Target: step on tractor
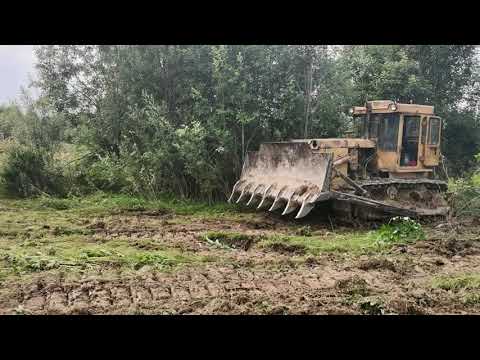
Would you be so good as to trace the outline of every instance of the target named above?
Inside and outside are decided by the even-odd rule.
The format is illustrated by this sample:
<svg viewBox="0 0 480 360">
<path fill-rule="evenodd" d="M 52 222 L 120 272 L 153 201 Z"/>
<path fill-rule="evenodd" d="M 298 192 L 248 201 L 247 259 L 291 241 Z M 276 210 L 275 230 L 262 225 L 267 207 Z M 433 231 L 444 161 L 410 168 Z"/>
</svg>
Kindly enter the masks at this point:
<svg viewBox="0 0 480 360">
<path fill-rule="evenodd" d="M 306 217 L 318 203 L 329 202 L 329 211 L 344 219 L 378 220 L 393 216 L 423 217 L 448 215 L 449 208 L 444 196 L 447 188 L 447 183 L 438 178 L 442 156 L 440 151 L 442 120 L 434 114 L 433 106 L 397 103 L 392 100 L 369 101 L 362 107 L 357 106 L 350 109 L 353 127 L 345 138 L 295 139 L 284 142 L 262 143 L 258 151 L 251 151 L 246 154 L 240 179 L 234 185 L 229 202 L 241 203 L 261 209 L 280 212 L 284 215 L 295 213 L 295 219 Z"/>
</svg>

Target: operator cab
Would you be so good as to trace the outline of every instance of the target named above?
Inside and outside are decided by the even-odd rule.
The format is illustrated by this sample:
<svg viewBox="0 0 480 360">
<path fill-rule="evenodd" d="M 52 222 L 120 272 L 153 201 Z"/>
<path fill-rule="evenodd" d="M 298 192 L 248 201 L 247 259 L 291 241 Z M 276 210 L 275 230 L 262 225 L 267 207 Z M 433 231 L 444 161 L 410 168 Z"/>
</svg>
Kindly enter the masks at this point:
<svg viewBox="0 0 480 360">
<path fill-rule="evenodd" d="M 380 171 L 398 175 L 406 176 L 410 173 L 431 172 L 430 167 L 439 165 L 440 145 L 441 119 L 434 115 L 432 106 L 409 104 L 399 104 L 392 101 L 368 101 L 365 107 L 355 107 L 350 110 L 350 114 L 353 115 L 353 121 L 355 136 L 359 138 L 369 139 L 375 141 L 377 145 L 377 164 Z"/>
</svg>

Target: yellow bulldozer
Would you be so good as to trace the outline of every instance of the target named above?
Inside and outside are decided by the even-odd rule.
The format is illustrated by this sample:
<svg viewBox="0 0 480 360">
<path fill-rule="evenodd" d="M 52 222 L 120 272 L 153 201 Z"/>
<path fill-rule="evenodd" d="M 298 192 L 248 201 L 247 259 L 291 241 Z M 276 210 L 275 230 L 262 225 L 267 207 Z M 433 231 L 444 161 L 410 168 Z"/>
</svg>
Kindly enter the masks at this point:
<svg viewBox="0 0 480 360">
<path fill-rule="evenodd" d="M 358 218 L 365 220 L 374 220 L 396 215 L 413 217 L 444 216 L 450 212 L 444 196 L 448 184 L 437 177 L 442 156 L 440 151 L 442 120 L 434 114 L 433 106 L 397 103 L 389 100 L 366 101 L 365 106 L 357 106 L 350 109 L 353 120 L 353 130 L 344 138 L 306 139 L 295 139 L 285 142 L 262 143 L 258 151 L 250 151 L 246 155 L 240 179 L 235 184 L 228 202 L 244 203 L 271 211 L 280 211 L 283 216 L 296 211 L 295 219 L 304 218 L 318 203 L 329 202 L 332 211 L 338 216 L 349 219 Z"/>
</svg>

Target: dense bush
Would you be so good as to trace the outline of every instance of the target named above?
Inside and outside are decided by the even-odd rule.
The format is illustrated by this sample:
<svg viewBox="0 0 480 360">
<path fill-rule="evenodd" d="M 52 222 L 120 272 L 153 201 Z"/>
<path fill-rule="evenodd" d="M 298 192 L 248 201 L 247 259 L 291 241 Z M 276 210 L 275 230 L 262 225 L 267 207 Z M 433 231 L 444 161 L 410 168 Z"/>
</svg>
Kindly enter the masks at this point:
<svg viewBox="0 0 480 360">
<path fill-rule="evenodd" d="M 451 179 L 448 186 L 449 200 L 453 211 L 455 215 L 480 215 L 480 170 L 474 170 L 470 176 L 463 178 Z M 480 154 L 476 156 L 477 162 L 480 162 Z"/>
<path fill-rule="evenodd" d="M 56 168 L 52 157 L 49 153 L 40 149 L 21 145 L 13 145 L 8 149 L 1 172 L 1 178 L 6 189 L 9 194 L 22 197 L 28 197 L 41 194 L 58 195 L 65 195 L 65 180 L 60 170 Z"/>
<path fill-rule="evenodd" d="M 37 86 L 40 91 L 40 99 L 27 101 L 22 112 L 17 106 L 0 108 L 0 130 L 24 146 L 9 155 L 4 181 L 12 194 L 28 196 L 43 192 L 51 194 L 82 194 L 98 190 L 154 197 L 167 193 L 184 198 L 194 198 L 211 201 L 225 199 L 240 174 L 246 153 L 257 149 L 262 142 L 305 137 L 341 137 L 351 120 L 346 111 L 351 105 L 361 105 L 365 100 L 393 99 L 434 105 L 438 115 L 445 119 L 445 140 L 443 148 L 455 176 L 471 168 L 468 160 L 479 151 L 477 109 L 480 81 L 480 72 L 474 65 L 475 46 L 466 45 L 425 45 L 351 46 L 335 47 L 304 45 L 232 45 L 96 46 L 92 45 L 70 46 L 53 45 L 37 47 Z M 61 149 L 61 143 L 85 148 L 80 155 L 69 147 Z M 59 156 L 62 152 L 75 153 L 70 160 Z"/>
</svg>

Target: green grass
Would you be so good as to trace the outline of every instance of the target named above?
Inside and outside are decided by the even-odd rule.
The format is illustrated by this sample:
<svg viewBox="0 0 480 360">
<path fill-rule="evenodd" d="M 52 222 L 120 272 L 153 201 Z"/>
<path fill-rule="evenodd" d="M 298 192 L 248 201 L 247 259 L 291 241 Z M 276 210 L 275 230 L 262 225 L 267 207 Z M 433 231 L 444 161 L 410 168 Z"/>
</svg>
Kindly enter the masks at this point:
<svg viewBox="0 0 480 360">
<path fill-rule="evenodd" d="M 301 248 L 305 249 L 305 254 L 317 255 L 324 253 L 348 253 L 357 254 L 378 252 L 389 247 L 388 245 L 379 245 L 376 240 L 378 238 L 374 232 L 353 232 L 342 234 L 333 234 L 326 236 L 281 236 L 277 235 L 271 236 L 259 243 L 259 246 L 266 248 L 274 248 L 275 244 L 292 245 L 297 249 Z"/>
<path fill-rule="evenodd" d="M 89 224 L 96 221 L 90 214 L 101 214 L 110 215 L 119 211 L 138 211 L 138 209 L 160 209 L 154 204 L 130 199 L 126 197 L 107 197 L 97 196 L 84 199 L 61 199 L 41 198 L 26 200 L 0 200 L 0 280 L 13 275 L 19 275 L 55 269 L 71 271 L 103 269 L 138 270 L 144 266 L 166 271 L 182 265 L 215 261 L 214 257 L 204 256 L 169 248 L 147 238 L 135 239 L 127 237 L 106 237 L 87 226 L 87 218 Z"/>
<path fill-rule="evenodd" d="M 112 237 L 98 229 L 90 229 L 88 225 L 97 223 L 98 218 L 107 217 L 116 214 L 133 215 L 138 212 L 149 212 L 154 215 L 171 214 L 190 215 L 195 219 L 212 217 L 226 217 L 248 216 L 248 214 L 236 212 L 237 207 L 229 204 L 220 204 L 210 205 L 202 203 L 164 199 L 151 200 L 123 195 L 115 195 L 99 193 L 87 197 L 62 199 L 44 196 L 32 199 L 0 199 L 0 280 L 12 275 L 26 274 L 57 269 L 76 271 L 105 269 L 138 270 L 145 266 L 167 271 L 181 265 L 218 261 L 214 256 L 201 256 L 166 246 L 147 238 Z M 173 220 L 189 221 L 188 216 Z"/>
<path fill-rule="evenodd" d="M 464 295 L 463 302 L 466 305 L 474 306 L 472 305 L 479 305 L 480 303 L 480 294 L 478 293 L 470 293 L 465 296 Z"/>
<path fill-rule="evenodd" d="M 194 215 L 200 217 L 206 217 L 227 215 L 234 217 L 244 214 L 252 213 L 252 211 L 238 206 L 234 204 L 222 203 L 217 203 L 211 204 L 190 200 L 178 200 L 167 197 L 153 200 L 121 194 L 111 194 L 100 192 L 80 198 L 74 197 L 63 199 L 51 197 L 41 197 L 23 200 L 7 199 L 1 201 L 11 207 L 32 210 L 53 210 L 66 211 L 86 216 L 91 215 L 103 215 L 122 212 L 131 212 L 152 211 L 160 213 L 170 213 L 180 215 Z"/>
<path fill-rule="evenodd" d="M 260 242 L 260 246 L 271 249 L 278 249 L 282 251 L 288 251 L 289 249 L 293 252 L 315 255 L 323 253 L 340 253 L 361 254 L 369 254 L 381 252 L 390 249 L 393 245 L 409 243 L 426 238 L 420 224 L 408 219 L 406 220 L 402 218 L 401 221 L 392 222 L 383 226 L 378 230 L 365 232 L 348 232 L 323 236 L 316 235 L 308 228 L 301 228 L 297 231 L 295 236 L 274 235 Z"/>
<path fill-rule="evenodd" d="M 466 290 L 480 290 L 480 274 L 474 274 L 465 274 L 446 276 L 442 276 L 434 278 L 432 282 L 432 287 L 437 288 L 453 291 Z"/>
<path fill-rule="evenodd" d="M 434 288 L 450 291 L 459 296 L 459 301 L 468 306 L 475 306 L 480 305 L 480 274 L 474 273 L 466 273 L 460 274 L 434 277 L 430 285 Z"/>
<path fill-rule="evenodd" d="M 167 270 L 181 265 L 213 261 L 215 259 L 173 249 L 155 250 L 144 250 L 131 246 L 128 239 L 117 239 L 100 244 L 90 242 L 84 237 L 76 235 L 50 238 L 48 242 L 41 244 L 12 244 L 9 248 L 0 250 L 0 273 L 20 274 L 61 268 L 73 270 L 87 270 L 101 267 L 114 268 L 120 268 L 128 270 L 137 270 L 147 265 L 158 270 Z"/>
</svg>

